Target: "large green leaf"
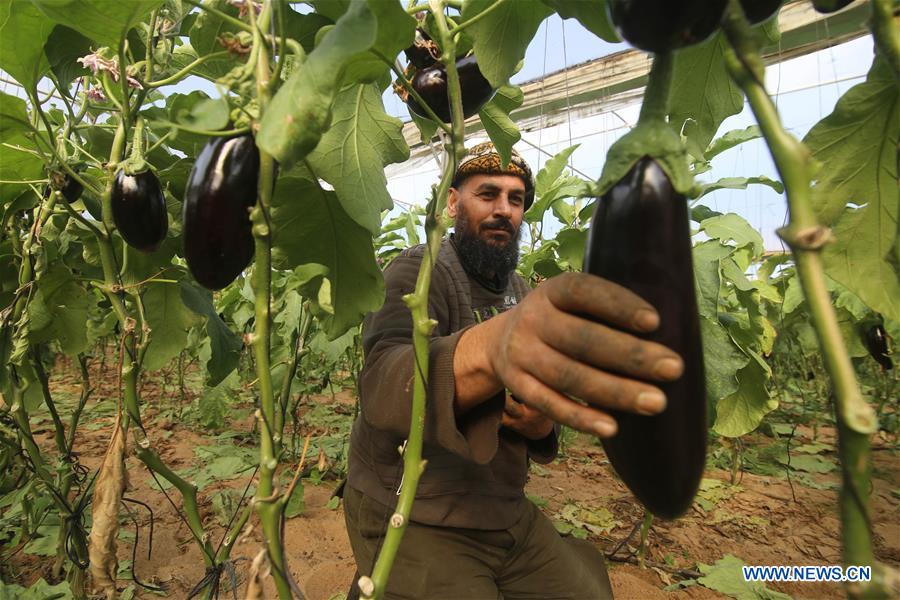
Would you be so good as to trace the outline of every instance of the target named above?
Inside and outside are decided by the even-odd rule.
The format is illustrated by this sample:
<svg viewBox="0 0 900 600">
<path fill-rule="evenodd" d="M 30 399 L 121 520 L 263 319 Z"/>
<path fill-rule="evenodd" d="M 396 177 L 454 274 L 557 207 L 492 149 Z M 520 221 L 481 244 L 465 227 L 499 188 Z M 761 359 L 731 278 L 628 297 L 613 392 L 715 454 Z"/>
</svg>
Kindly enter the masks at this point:
<svg viewBox="0 0 900 600">
<path fill-rule="evenodd" d="M 241 30 L 236 26 L 204 10 L 200 10 L 189 32 L 190 46 L 176 49 L 175 54 L 179 58 L 178 62 L 180 66 L 185 66 L 192 60 L 191 55 L 195 58 L 213 53 L 224 49 L 220 42 L 220 37 L 237 33 Z M 208 61 L 202 65 L 201 69 L 204 76 L 211 78 L 221 77 L 228 73 L 238 63 L 233 57 L 229 56 Z M 227 0 L 205 0 L 203 4 L 220 11 L 233 17 L 238 17 L 239 9 Z M 188 48 L 194 49 L 192 53 Z"/>
<path fill-rule="evenodd" d="M 602 39 L 608 42 L 619 42 L 620 40 L 608 18 L 606 7 L 606 0 L 543 0 L 543 2 L 554 9 L 563 19 L 575 18 L 587 29 Z"/>
<path fill-rule="evenodd" d="M 138 23 L 152 11 L 163 4 L 163 0 L 74 0 L 63 5 L 53 0 L 31 0 L 43 12 L 52 19 L 76 30 L 99 44 L 117 49 L 120 41 L 132 26 Z"/>
<path fill-rule="evenodd" d="M 728 333 L 717 321 L 701 316 L 700 321 L 704 355 L 707 400 L 711 406 L 715 407 L 720 400 L 738 391 L 739 385 L 737 374 L 749 361 L 748 357 L 740 351 L 731 339 Z"/>
<path fill-rule="evenodd" d="M 5 182 L 0 184 L 0 205 L 6 206 L 10 202 L 17 199 L 23 193 L 30 193 L 28 184 L 12 183 L 8 182 L 35 180 L 45 177 L 43 161 L 31 151 L 33 147 L 30 140 L 21 135 L 17 135 L 10 138 L 4 139 L 4 145 L 0 146 L 0 181 Z M 0 97 L 0 102 L 5 102 L 10 97 Z"/>
<path fill-rule="evenodd" d="M 891 211 L 878 210 L 877 206 L 871 204 L 859 209 L 849 208 L 832 229 L 837 242 L 826 246 L 823 255 L 827 274 L 854 292 L 873 310 L 895 320 L 900 319 L 900 275 L 890 260 L 891 245 L 884 245 L 885 234 L 891 225 L 896 227 L 897 209 L 896 203 Z"/>
<path fill-rule="evenodd" d="M 44 47 L 44 52 L 49 63 L 50 68 L 60 84 L 62 92 L 69 96 L 69 85 L 77 77 L 88 73 L 87 69 L 76 60 L 91 53 L 91 40 L 74 30 L 63 25 L 57 25 L 51 33 Z"/>
<path fill-rule="evenodd" d="M 491 140 L 494 144 L 504 164 L 508 164 L 510 160 L 512 147 L 521 137 L 519 130 L 509 115 L 512 111 L 521 106 L 524 100 L 524 95 L 520 87 L 505 85 L 498 89 L 494 96 L 479 112 L 479 116 L 483 125 Z"/>
<path fill-rule="evenodd" d="M 371 50 L 355 58 L 347 64 L 343 77 L 343 83 L 367 83 L 374 82 L 383 76 L 389 79 L 390 64 L 401 51 L 412 44 L 416 25 L 416 20 L 405 12 L 400 2 L 380 0 L 368 0 L 368 5 L 377 22 L 377 36 Z"/>
<path fill-rule="evenodd" d="M 743 97 L 738 86 L 732 81 L 725 68 L 724 50 L 726 42 L 723 34 L 719 33 L 704 43 L 676 51 L 671 93 L 669 101 L 669 119 L 673 127 L 684 134 L 689 152 L 696 158 L 702 158 L 704 150 L 708 147 L 724 119 L 740 112 L 743 106 Z"/>
<path fill-rule="evenodd" d="M 42 50 L 55 24 L 29 3 L 15 0 L 1 0 L 0 5 L 0 67 L 29 90 L 34 88 L 49 66 Z"/>
<path fill-rule="evenodd" d="M 187 346 L 187 331 L 199 322 L 199 317 L 187 307 L 182 299 L 181 284 L 153 284 L 143 297 L 147 321 L 151 329 L 151 342 L 147 349 L 143 366 L 148 370 L 155 370 L 164 366 Z"/>
<path fill-rule="evenodd" d="M 335 102 L 333 124 L 314 151 L 307 158 L 316 175 L 332 185 L 346 214 L 376 236 L 380 229 L 382 211 L 394 207 L 386 186 L 384 166 L 390 163 L 405 161 L 409 156 L 409 149 L 402 134 L 402 121 L 386 114 L 378 88 L 373 83 L 347 86 L 338 95 Z"/>
<path fill-rule="evenodd" d="M 721 283 L 720 262 L 734 250 L 713 240 L 708 240 L 694 246 L 692 255 L 697 293 L 698 307 L 699 314 L 713 321 L 717 319 Z"/>
<path fill-rule="evenodd" d="M 748 581 L 743 577 L 742 568 L 745 564 L 742 560 L 732 555 L 728 554 L 711 566 L 701 563 L 699 567 L 704 576 L 696 580 L 703 586 L 739 600 L 792 600 L 789 595 L 767 588 L 764 583 Z"/>
<path fill-rule="evenodd" d="M 542 21 L 552 13 L 551 9 L 539 0 L 517 0 L 504 3 L 466 29 L 474 41 L 474 48 L 480 70 L 493 87 L 498 88 L 506 83 L 524 57 L 527 48 Z M 463 5 L 462 20 L 466 21 L 473 18 L 494 5 L 496 0 L 470 0 Z"/>
<path fill-rule="evenodd" d="M 27 107 L 24 100 L 15 96 L 0 92 L 0 140 L 7 141 L 11 136 L 30 130 L 30 123 L 28 119 Z"/>
<path fill-rule="evenodd" d="M 893 252 L 898 243 L 898 210 L 900 203 L 898 191 L 898 138 L 900 134 L 900 90 L 890 68 L 877 57 L 866 81 L 851 88 L 838 102 L 833 112 L 813 127 L 804 140 L 821 166 L 813 193 L 814 208 L 822 221 L 832 227 L 837 241 L 825 248 L 824 259 L 827 273 L 859 296 L 874 310 L 895 319 L 900 319 L 900 266 Z"/>
<path fill-rule="evenodd" d="M 59 263 L 40 278 L 37 290 L 28 305 L 31 330 L 30 340 L 35 343 L 54 340 L 58 342 L 63 353 L 72 356 L 87 349 L 88 345 L 87 330 L 85 326 L 89 312 L 96 303 L 96 297 L 79 284 L 67 269 Z"/>
<path fill-rule="evenodd" d="M 221 382 L 238 366 L 242 345 L 242 339 L 229 328 L 219 316 L 212 302 L 212 293 L 193 284 L 181 281 L 181 297 L 187 307 L 195 313 L 205 319 L 205 329 L 210 342 L 211 355 L 206 364 L 208 376 L 206 386 L 216 386 Z"/>
<path fill-rule="evenodd" d="M 750 246 L 755 254 L 760 255 L 764 250 L 763 238 L 760 233 L 739 215 L 732 213 L 722 215 L 709 218 L 701 222 L 700 229 L 712 238 L 719 239 L 723 243 L 731 241 L 735 243 L 736 247 Z"/>
<path fill-rule="evenodd" d="M 525 222 L 534 223 L 542 221 L 546 210 L 557 200 L 577 194 L 585 187 L 584 181 L 570 174 L 563 174 L 571 156 L 580 145 L 576 144 L 561 151 L 546 162 L 544 166 L 535 176 L 535 193 L 536 199 L 525 215 Z"/>
<path fill-rule="evenodd" d="M 317 145 L 330 124 L 332 103 L 341 88 L 342 73 L 349 62 L 371 48 L 376 42 L 378 29 L 375 16 L 365 2 L 354 2 L 325 36 L 305 62 L 297 67 L 275 95 L 260 123 L 260 129 L 256 139 L 258 146 L 275 157 L 287 169 L 307 156 Z"/>
<path fill-rule="evenodd" d="M 364 315 L 380 307 L 384 298 L 384 285 L 381 272 L 376 263 L 371 233 L 348 216 L 333 192 L 322 190 L 317 182 L 289 176 L 280 179 L 273 198 L 272 217 L 274 225 L 273 260 L 277 268 L 293 268 L 301 264 L 316 263 L 327 267 L 334 314 L 325 318 L 323 324 L 333 340 L 361 321 Z"/>
</svg>

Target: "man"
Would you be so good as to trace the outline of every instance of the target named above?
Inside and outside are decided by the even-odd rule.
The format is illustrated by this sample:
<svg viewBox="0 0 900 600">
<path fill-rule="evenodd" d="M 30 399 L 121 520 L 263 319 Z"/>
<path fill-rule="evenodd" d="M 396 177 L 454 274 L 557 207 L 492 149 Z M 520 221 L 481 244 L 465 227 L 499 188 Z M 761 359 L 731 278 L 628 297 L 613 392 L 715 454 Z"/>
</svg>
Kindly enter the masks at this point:
<svg viewBox="0 0 900 600">
<path fill-rule="evenodd" d="M 664 409 L 665 396 L 649 382 L 676 379 L 684 368 L 679 357 L 666 347 L 639 339 L 634 333 L 650 331 L 658 325 L 658 315 L 649 304 L 617 285 L 587 274 L 567 274 L 548 280 L 532 291 L 516 273 L 520 225 L 534 197 L 531 169 L 517 153 L 505 167 L 491 143 L 474 146 L 461 162 L 448 196 L 448 214 L 455 219 L 455 234 L 443 241 L 434 269 L 429 296 L 429 315 L 438 322 L 430 340 L 429 387 L 423 456 L 428 461 L 387 589 L 391 598 L 576 598 L 593 599 L 611 596 L 601 556 L 560 537 L 549 520 L 523 495 L 529 460 L 548 464 L 558 452 L 554 421 L 603 437 L 615 434 L 615 423 L 603 408 L 654 414 Z M 385 270 L 386 300 L 379 312 L 368 315 L 363 328 L 364 367 L 360 379 L 361 413 L 353 428 L 344 504 L 349 536 L 360 572 L 370 574 L 402 484 L 402 460 L 398 450 L 408 434 L 413 383 L 412 319 L 401 297 L 413 291 L 425 246 L 404 250 Z"/>
</svg>

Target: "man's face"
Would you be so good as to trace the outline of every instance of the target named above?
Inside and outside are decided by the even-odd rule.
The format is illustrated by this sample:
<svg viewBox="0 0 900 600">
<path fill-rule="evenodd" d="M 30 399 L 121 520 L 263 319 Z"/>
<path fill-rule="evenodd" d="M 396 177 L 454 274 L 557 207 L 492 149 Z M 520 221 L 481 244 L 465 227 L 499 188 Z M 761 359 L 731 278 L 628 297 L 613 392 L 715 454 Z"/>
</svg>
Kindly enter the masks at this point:
<svg viewBox="0 0 900 600">
<path fill-rule="evenodd" d="M 463 263 L 469 271 L 477 273 L 486 280 L 492 281 L 499 287 L 504 287 L 506 279 L 517 265 L 519 234 L 524 212 L 525 188 L 521 178 L 512 175 L 474 175 L 464 180 L 458 189 L 451 188 L 448 200 L 448 213 L 456 220 L 455 225 L 457 248 Z"/>
<path fill-rule="evenodd" d="M 513 175 L 473 175 L 462 182 L 459 189 L 451 188 L 448 200 L 448 213 L 456 222 L 457 235 L 477 237 L 494 246 L 506 246 L 517 241 L 519 228 L 523 219 L 525 203 L 525 187 L 521 178 Z"/>
</svg>

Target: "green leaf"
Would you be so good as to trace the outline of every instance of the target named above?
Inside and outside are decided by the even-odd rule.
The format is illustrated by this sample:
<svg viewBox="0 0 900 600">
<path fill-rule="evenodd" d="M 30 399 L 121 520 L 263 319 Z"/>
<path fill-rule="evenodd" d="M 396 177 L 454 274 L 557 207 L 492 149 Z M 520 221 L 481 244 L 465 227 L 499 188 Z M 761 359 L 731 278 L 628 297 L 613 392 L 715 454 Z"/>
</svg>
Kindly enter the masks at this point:
<svg viewBox="0 0 900 600">
<path fill-rule="evenodd" d="M 226 324 L 219 316 L 212 301 L 212 293 L 194 284 L 182 281 L 180 283 L 182 300 L 189 309 L 206 320 L 206 332 L 209 337 L 211 349 L 211 356 L 206 365 L 208 375 L 207 386 L 217 386 L 238 366 L 241 350 L 243 345 L 240 336 L 230 330 Z"/>
<path fill-rule="evenodd" d="M 389 76 L 390 66 L 382 58 L 392 61 L 401 51 L 412 44 L 416 25 L 416 20 L 405 12 L 400 2 L 377 0 L 368 0 L 368 5 L 377 22 L 377 36 L 370 52 L 365 53 L 349 62 L 343 75 L 343 83 L 369 83 L 377 81 L 381 76 Z"/>
<path fill-rule="evenodd" d="M 827 273 L 859 296 L 874 310 L 896 320 L 900 319 L 900 265 L 894 251 L 898 247 L 898 215 L 900 200 L 898 192 L 897 148 L 900 135 L 900 89 L 892 72 L 883 60 L 876 58 L 866 81 L 851 88 L 838 102 L 833 112 L 813 127 L 804 139 L 814 158 L 822 164 L 813 192 L 814 209 L 824 224 L 831 226 L 837 242 L 825 247 L 823 258 Z"/>
<path fill-rule="evenodd" d="M 45 177 L 43 161 L 26 149 L 31 147 L 30 142 L 22 136 L 16 136 L 5 141 L 4 145 L 0 146 L 0 181 L 16 181 L 40 179 Z M 15 200 L 15 204 L 21 209 L 34 204 L 37 200 L 37 194 L 31 192 L 29 184 L 7 183 L 0 183 L 0 203 L 7 204 L 7 200 Z M 23 194 L 33 197 L 33 201 L 27 197 L 21 198 Z M 6 101 L 3 97 L 0 101 Z"/>
<path fill-rule="evenodd" d="M 505 85 L 498 89 L 494 96 L 479 112 L 479 116 L 485 129 L 496 148 L 504 165 L 508 164 L 510 160 L 512 147 L 521 137 L 519 130 L 509 115 L 512 111 L 521 106 L 524 100 L 524 95 L 520 87 Z"/>
<path fill-rule="evenodd" d="M 790 596 L 767 588 L 764 583 L 746 581 L 743 576 L 742 567 L 746 564 L 734 555 L 728 554 L 713 565 L 699 564 L 699 570 L 705 575 L 697 580 L 700 584 L 712 590 L 720 592 L 738 600 L 791 600 Z"/>
<path fill-rule="evenodd" d="M 335 193 L 321 189 L 317 183 L 297 177 L 286 176 L 280 179 L 272 202 L 272 219 L 275 224 L 272 255 L 275 267 L 289 269 L 308 263 L 316 263 L 327 267 L 334 315 L 325 318 L 323 325 L 333 340 L 361 321 L 365 314 L 380 307 L 384 298 L 384 285 L 381 272 L 376 263 L 371 233 L 349 217 L 337 200 Z"/>
<path fill-rule="evenodd" d="M 8 73 L 28 90 L 35 88 L 38 82 L 50 66 L 42 50 L 55 24 L 45 16 L 33 5 L 27 2 L 4 0 L 0 5 L 0 68 Z"/>
<path fill-rule="evenodd" d="M 719 243 L 715 240 L 708 240 L 694 246 L 693 251 L 694 276 L 697 288 L 698 311 L 700 315 L 714 321 L 717 320 L 719 299 L 721 284 L 720 261 L 732 253 L 732 249 Z"/>
<path fill-rule="evenodd" d="M 796 471 L 803 471 L 809 473 L 824 474 L 832 472 L 836 469 L 835 463 L 820 456 L 805 454 L 792 454 L 789 456 L 785 454 L 777 456 L 778 462 Z"/>
<path fill-rule="evenodd" d="M 701 44 L 682 49 L 675 53 L 671 94 L 669 100 L 669 119 L 673 128 L 684 135 L 689 153 L 697 158 L 703 158 L 705 149 L 709 146 L 721 123 L 729 116 L 739 113 L 743 107 L 743 97 L 738 86 L 731 79 L 726 70 L 724 50 L 727 43 L 723 34 L 718 33 L 709 40 Z"/>
<path fill-rule="evenodd" d="M 833 232 L 837 241 L 825 247 L 823 256 L 827 274 L 858 295 L 873 311 L 881 313 L 892 320 L 900 319 L 900 277 L 892 264 L 888 262 L 888 256 L 880 257 L 872 246 L 876 244 L 879 237 L 877 231 L 884 227 L 883 216 L 874 206 L 870 205 L 860 209 L 849 208 L 834 228 Z"/>
<path fill-rule="evenodd" d="M 88 314 L 96 303 L 96 297 L 82 287 L 62 264 L 58 263 L 51 270 L 43 275 L 39 281 L 37 291 L 29 304 L 28 310 L 32 321 L 31 340 L 35 343 L 51 340 L 57 340 L 63 353 L 72 357 L 88 348 L 87 330 L 85 324 L 88 319 Z M 39 317 L 42 321 L 39 328 L 34 321 Z"/>
<path fill-rule="evenodd" d="M 155 370 L 164 366 L 187 346 L 187 331 L 199 322 L 198 316 L 186 307 L 182 299 L 181 285 L 164 283 L 165 284 L 153 284 L 145 294 L 143 301 L 145 308 L 146 318 L 151 330 L 151 341 L 147 349 L 143 367 L 148 370 Z"/>
<path fill-rule="evenodd" d="M 710 218 L 703 221 L 700 225 L 700 230 L 705 232 L 710 237 L 719 240 L 723 243 L 731 241 L 739 248 L 748 245 L 752 248 L 754 254 L 761 255 L 764 251 L 763 239 L 760 233 L 739 215 L 732 213 Z"/>
<path fill-rule="evenodd" d="M 378 88 L 372 84 L 348 86 L 340 92 L 335 101 L 333 126 L 322 137 L 320 143 L 308 157 L 309 163 L 316 175 L 332 185 L 345 212 L 359 224 L 376 236 L 380 230 L 381 211 L 393 208 L 393 203 L 387 188 L 384 166 L 391 163 L 405 161 L 409 156 L 409 149 L 402 134 L 402 121 L 386 114 Z"/>
<path fill-rule="evenodd" d="M 152 11 L 164 4 L 162 0 L 77 0 L 61 5 L 53 0 L 32 0 L 47 16 L 78 31 L 101 45 L 115 49 L 131 27 L 138 23 Z"/>
<path fill-rule="evenodd" d="M 304 487 L 302 479 L 299 479 L 286 506 L 284 512 L 284 517 L 288 519 L 302 515 L 306 511 Z"/>
<path fill-rule="evenodd" d="M 704 154 L 707 161 L 727 150 L 737 146 L 745 142 L 761 138 L 762 133 L 758 125 L 751 125 L 744 129 L 729 131 L 713 140 L 706 149 Z"/>
<path fill-rule="evenodd" d="M 564 173 L 570 157 L 579 146 L 576 144 L 559 152 L 545 163 L 544 167 L 538 172 L 535 178 L 535 193 L 536 199 L 525 215 L 526 222 L 533 223 L 542 221 L 546 210 L 555 202 L 560 199 L 575 196 L 580 196 L 588 193 L 586 182 L 575 176 Z"/>
<path fill-rule="evenodd" d="M 60 84 L 62 93 L 70 97 L 69 86 L 76 77 L 88 74 L 89 70 L 76 61 L 77 59 L 91 53 L 91 40 L 74 30 L 64 25 L 57 25 L 51 33 L 43 49 L 49 63 L 50 68 Z"/>
<path fill-rule="evenodd" d="M 223 381 L 213 387 L 205 387 L 198 401 L 199 422 L 204 428 L 216 430 L 224 428 L 232 411 L 232 398 L 236 394 L 228 381 Z"/>
<path fill-rule="evenodd" d="M 559 257 L 568 264 L 570 270 L 577 271 L 581 271 L 582 269 L 588 231 L 570 228 L 560 231 L 556 238 L 559 244 L 557 250 Z"/>
<path fill-rule="evenodd" d="M 718 322 L 706 317 L 701 317 L 700 321 L 704 355 L 707 399 L 710 405 L 715 408 L 717 403 L 723 398 L 735 393 L 739 387 L 739 382 L 736 375 L 750 360 L 733 342 L 727 331 Z"/>
<path fill-rule="evenodd" d="M 539 0 L 517 0 L 505 2 L 465 30 L 473 38 L 475 54 L 477 58 L 479 69 L 494 88 L 498 88 L 506 83 L 524 57 L 527 48 L 542 21 L 552 13 L 551 9 Z M 466 22 L 495 4 L 495 0 L 469 0 L 464 4 L 461 19 Z"/>
<path fill-rule="evenodd" d="M 286 170 L 304 158 L 315 148 L 331 121 L 331 105 L 341 88 L 342 74 L 347 64 L 358 55 L 372 47 L 377 38 L 377 21 L 365 2 L 354 2 L 322 40 L 304 63 L 295 69 L 273 98 L 260 123 L 260 129 L 256 139 L 258 147 L 273 155 Z"/>
<path fill-rule="evenodd" d="M 698 185 L 699 193 L 694 196 L 697 200 L 708 194 L 721 189 L 746 189 L 748 185 L 755 184 L 764 185 L 769 187 L 780 194 L 784 193 L 784 185 L 779 181 L 773 180 L 765 176 L 757 176 L 753 177 L 730 177 L 722 178 L 712 183 Z"/>
<path fill-rule="evenodd" d="M 332 24 L 334 20 L 317 13 L 302 14 L 288 7 L 285 13 L 285 32 L 287 36 L 299 42 L 307 53 L 312 52 L 314 48 L 314 42 L 316 34 L 323 26 Z"/>
<path fill-rule="evenodd" d="M 736 392 L 720 399 L 716 406 L 716 417 L 713 430 L 726 437 L 739 437 L 756 429 L 762 421 L 763 417 L 778 406 L 778 402 L 771 398 L 766 386 L 766 373 L 756 361 L 749 361 L 746 366 L 736 373 L 739 387 Z"/>
<path fill-rule="evenodd" d="M 28 118 L 26 103 L 23 99 L 1 92 L 0 93 L 0 140 L 7 141 L 15 135 L 30 130 L 30 122 Z"/>
<path fill-rule="evenodd" d="M 202 9 L 198 13 L 189 33 L 190 44 L 196 57 L 213 53 L 224 49 L 219 41 L 219 37 L 237 33 L 241 30 L 234 25 Z M 212 78 L 218 78 L 224 76 L 238 63 L 230 57 L 208 61 L 202 67 L 204 74 Z M 203 4 L 236 18 L 239 16 L 239 9 L 227 0 L 204 0 Z M 184 49 L 176 49 L 176 53 L 180 50 L 184 53 Z"/>
<path fill-rule="evenodd" d="M 564 19 L 575 18 L 587 29 L 603 40 L 612 43 L 621 41 L 609 20 L 606 5 L 607 0 L 543 0 L 543 2 L 555 10 Z"/>
</svg>

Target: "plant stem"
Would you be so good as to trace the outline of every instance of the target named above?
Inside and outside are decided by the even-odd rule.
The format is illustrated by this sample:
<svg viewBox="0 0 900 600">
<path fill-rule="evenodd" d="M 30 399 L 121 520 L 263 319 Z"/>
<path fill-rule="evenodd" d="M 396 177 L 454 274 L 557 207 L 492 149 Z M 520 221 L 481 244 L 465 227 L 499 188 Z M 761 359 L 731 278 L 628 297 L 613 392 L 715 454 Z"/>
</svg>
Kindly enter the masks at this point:
<svg viewBox="0 0 900 600">
<path fill-rule="evenodd" d="M 260 162 L 259 191 L 256 205 L 250 213 L 255 244 L 255 262 L 251 279 L 255 302 L 255 330 L 252 337 L 259 388 L 260 407 L 257 412 L 260 427 L 259 484 L 254 502 L 262 527 L 269 559 L 273 566 L 272 574 L 279 597 L 285 600 L 292 597 L 284 555 L 281 525 L 282 507 L 277 500 L 278 494 L 274 480 L 280 456 L 281 444 L 280 433 L 273 429 L 275 422 L 275 402 L 271 371 L 271 251 L 272 225 L 269 214 L 273 192 L 275 161 L 271 155 L 260 149 Z M 261 114 L 265 114 L 270 98 L 269 82 L 271 76 L 268 51 L 256 20 L 254 11 L 250 10 L 254 49 L 258 100 Z M 259 16 L 264 28 L 271 17 L 268 6 Z"/>
<path fill-rule="evenodd" d="M 674 60 L 672 52 L 662 52 L 654 55 L 653 61 L 644 95 L 639 117 L 639 123 L 644 123 L 650 121 L 664 121 L 668 112 L 668 104 L 673 72 Z"/>
<path fill-rule="evenodd" d="M 416 493 L 419 479 L 427 464 L 421 456 L 424 439 L 424 429 L 427 399 L 429 360 L 429 338 L 436 323 L 428 316 L 428 295 L 432 273 L 446 227 L 442 217 L 450 184 L 463 151 L 464 125 L 459 79 L 455 66 L 455 45 L 444 17 L 442 2 L 431 0 L 431 8 L 441 39 L 441 46 L 444 50 L 442 59 L 447 66 L 452 122 L 452 132 L 447 150 L 450 159 L 446 161 L 440 183 L 433 192 L 425 221 L 427 248 L 420 267 L 414 292 L 403 297 L 412 314 L 414 359 L 414 384 L 409 435 L 403 451 L 403 477 L 399 498 L 370 578 L 360 579 L 360 588 L 364 598 L 384 598 L 390 573 L 408 523 Z"/>
<path fill-rule="evenodd" d="M 227 57 L 230 53 L 227 51 L 219 51 L 202 56 L 189 64 L 174 74 L 163 79 L 151 82 L 141 82 L 145 88 L 157 88 L 177 83 L 190 74 L 197 67 L 211 60 Z"/>
<path fill-rule="evenodd" d="M 732 78 L 743 89 L 761 129 L 786 190 L 790 218 L 789 224 L 778 233 L 791 247 L 802 289 L 808 304 L 824 362 L 833 384 L 843 479 L 840 501 L 842 520 L 844 565 L 874 565 L 871 526 L 868 512 L 870 460 L 869 435 L 878 428 L 875 414 L 862 397 L 827 287 L 820 249 L 830 240 L 831 232 L 818 223 L 811 205 L 810 189 L 813 173 L 812 160 L 808 149 L 783 128 L 774 104 L 764 88 L 763 65 L 747 21 L 738 0 L 730 0 L 722 25 L 730 46 L 726 52 L 726 65 Z M 847 588 L 853 598 L 878 596 L 877 584 Z"/>
</svg>

